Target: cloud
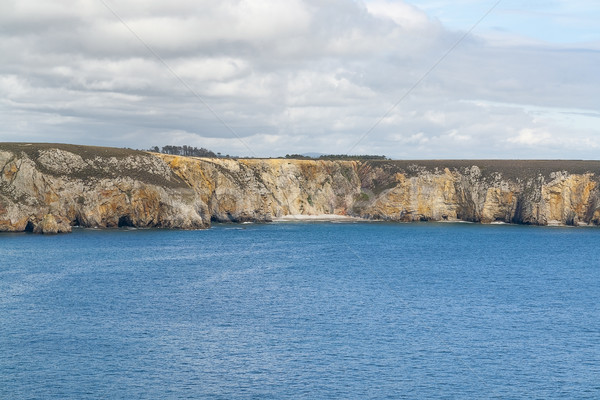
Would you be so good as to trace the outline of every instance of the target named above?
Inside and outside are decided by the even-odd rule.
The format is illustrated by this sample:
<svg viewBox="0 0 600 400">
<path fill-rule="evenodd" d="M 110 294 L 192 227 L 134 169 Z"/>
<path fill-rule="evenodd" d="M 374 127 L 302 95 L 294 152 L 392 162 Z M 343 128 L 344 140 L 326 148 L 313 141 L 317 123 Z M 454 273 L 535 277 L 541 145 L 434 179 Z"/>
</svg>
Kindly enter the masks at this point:
<svg viewBox="0 0 600 400">
<path fill-rule="evenodd" d="M 413 6 L 404 2 L 397 2 L 385 0 L 374 0 L 366 3 L 366 7 L 370 14 L 384 20 L 388 19 L 394 22 L 400 28 L 408 30 L 420 30 L 432 24 L 432 22 L 424 12 Z"/>
<path fill-rule="evenodd" d="M 336 153 L 375 153 L 407 158 L 513 158 L 598 158 L 587 143 L 594 143 L 600 132 L 597 125 L 600 51 L 600 43 L 550 44 L 508 33 L 510 40 L 490 40 L 488 35 L 471 34 L 418 86 L 392 110 L 393 106 L 462 35 L 464 31 L 446 28 L 438 17 L 404 1 L 300 0 L 226 0 L 219 2 L 180 0 L 166 2 L 134 0 L 105 2 L 127 23 L 127 27 L 97 0 L 62 0 L 44 4 L 30 0 L 5 0 L 0 6 L 0 141 L 42 141 L 138 147 L 169 144 L 186 144 L 208 147 L 226 154 L 245 154 L 249 152 L 236 136 L 242 137 L 256 155 L 270 156 L 307 152 Z"/>
<path fill-rule="evenodd" d="M 521 145 L 532 146 L 536 146 L 542 144 L 547 144 L 551 139 L 552 141 L 552 136 L 548 132 L 531 129 L 523 129 L 518 132 L 517 136 L 511 137 L 507 139 L 508 142 L 517 144 Z"/>
</svg>

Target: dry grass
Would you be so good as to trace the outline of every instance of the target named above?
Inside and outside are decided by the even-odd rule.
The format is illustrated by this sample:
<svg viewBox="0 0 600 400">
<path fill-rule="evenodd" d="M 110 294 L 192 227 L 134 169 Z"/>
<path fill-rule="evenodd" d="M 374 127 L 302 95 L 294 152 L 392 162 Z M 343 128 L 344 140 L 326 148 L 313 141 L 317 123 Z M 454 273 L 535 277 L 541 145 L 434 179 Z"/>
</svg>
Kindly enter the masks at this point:
<svg viewBox="0 0 600 400">
<path fill-rule="evenodd" d="M 88 159 L 92 159 L 96 157 L 109 158 L 107 157 L 124 158 L 134 155 L 144 155 L 148 153 L 136 150 L 118 148 L 94 146 L 75 145 L 69 144 L 45 143 L 27 143 L 5 142 L 0 144 L 0 149 L 4 149 L 16 153 L 22 152 L 28 155 L 32 160 L 37 158 L 40 150 L 54 149 L 58 149 L 70 152 L 81 156 L 84 160 Z"/>
<path fill-rule="evenodd" d="M 98 158 L 105 159 L 113 158 L 120 159 L 124 159 L 128 157 L 146 157 L 154 159 L 155 157 L 148 153 L 143 151 L 129 149 L 106 147 L 64 144 L 46 143 L 14 143 L 0 143 L 0 150 L 6 150 L 18 155 L 25 153 L 28 158 L 36 162 L 38 169 L 46 174 L 55 175 L 54 171 L 50 171 L 37 162 L 41 151 L 52 149 L 58 149 L 78 155 L 84 160 L 90 160 Z M 152 173 L 142 168 L 124 168 L 116 170 L 107 170 L 100 168 L 88 167 L 82 170 L 69 174 L 69 177 L 86 181 L 91 181 L 101 179 L 112 179 L 122 177 L 127 177 L 147 183 L 165 187 L 178 188 L 188 186 L 178 177 L 172 172 L 170 179 L 165 179 L 164 176 Z"/>
<path fill-rule="evenodd" d="M 472 166 L 476 166 L 480 169 L 483 179 L 493 178 L 499 173 L 503 179 L 512 180 L 526 180 L 542 176 L 549 181 L 551 172 L 564 171 L 574 174 L 594 173 L 596 179 L 600 179 L 600 161 L 595 160 L 447 160 L 361 160 L 359 164 L 359 172 L 363 172 L 378 169 L 383 172 L 382 178 L 392 178 L 395 173 L 400 172 L 413 177 L 423 170 L 433 172 L 437 170 L 441 172 L 446 168 L 463 173 Z M 97 157 L 122 159 L 130 156 L 155 157 L 146 152 L 129 149 L 106 147 L 48 143 L 0 143 L 0 150 L 4 149 L 17 154 L 24 153 L 31 159 L 35 161 L 39 156 L 39 151 L 47 149 L 61 149 L 81 156 L 84 160 L 93 159 Z M 127 170 L 106 172 L 101 170 L 94 169 L 79 172 L 77 178 L 112 178 L 120 176 L 128 176 L 153 184 L 169 186 L 183 186 L 183 182 L 173 174 L 173 179 L 169 181 L 147 171 L 137 170 Z M 383 189 L 395 185 L 392 180 L 383 179 L 378 185 L 378 189 Z"/>
<path fill-rule="evenodd" d="M 393 160 L 385 161 L 364 161 L 363 164 L 372 168 L 382 168 L 391 172 L 403 172 L 410 176 L 416 175 L 421 168 L 432 172 L 436 170 L 441 171 L 447 168 L 451 171 L 457 170 L 461 172 L 476 165 L 480 170 L 484 178 L 500 173 L 504 179 L 510 180 L 535 178 L 541 175 L 548 180 L 552 172 L 565 171 L 571 174 L 580 174 L 591 173 L 600 176 L 600 161 L 596 160 Z"/>
</svg>

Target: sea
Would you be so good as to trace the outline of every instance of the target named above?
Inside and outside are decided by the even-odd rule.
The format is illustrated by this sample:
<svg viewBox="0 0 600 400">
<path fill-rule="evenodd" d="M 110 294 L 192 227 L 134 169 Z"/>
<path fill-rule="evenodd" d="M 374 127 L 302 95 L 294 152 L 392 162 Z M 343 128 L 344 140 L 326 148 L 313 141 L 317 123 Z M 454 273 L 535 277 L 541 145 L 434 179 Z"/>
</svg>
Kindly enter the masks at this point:
<svg viewBox="0 0 600 400">
<path fill-rule="evenodd" d="M 23 233 L 0 235 L 0 399 L 600 399 L 600 228 L 546 227 L 444 223 L 284 222 L 265 224 L 215 225 L 211 229 L 195 231 L 118 229 L 110 230 L 77 229 L 71 234 L 49 236 Z"/>
</svg>

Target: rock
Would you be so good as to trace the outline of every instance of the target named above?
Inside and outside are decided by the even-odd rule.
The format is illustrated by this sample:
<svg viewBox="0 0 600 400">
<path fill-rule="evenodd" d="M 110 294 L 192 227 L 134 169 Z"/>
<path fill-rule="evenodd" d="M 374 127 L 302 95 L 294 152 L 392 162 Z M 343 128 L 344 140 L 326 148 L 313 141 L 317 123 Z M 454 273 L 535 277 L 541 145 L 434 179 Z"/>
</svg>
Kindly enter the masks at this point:
<svg viewBox="0 0 600 400">
<path fill-rule="evenodd" d="M 181 181 L 161 159 L 143 152 L 121 149 L 99 148 L 83 146 L 36 144 L 27 146 L 22 144 L 0 144 L 0 231 L 18 231 L 31 230 L 42 233 L 70 232 L 72 224 L 87 227 L 112 227 L 127 226 L 190 229 L 206 228 L 210 221 L 206 205 L 201 202 L 195 193 L 185 182 Z"/>
<path fill-rule="evenodd" d="M 192 187 L 208 207 L 212 218 L 218 221 L 265 221 L 286 215 L 308 215 L 335 214 L 396 221 L 445 220 L 460 220 L 489 223 L 498 221 L 545 225 L 550 221 L 562 224 L 588 224 L 598 220 L 596 211 L 600 205 L 597 183 L 598 175 L 582 171 L 600 170 L 600 163 L 595 162 L 479 161 L 480 167 L 468 161 L 432 161 L 424 162 L 380 161 L 264 160 L 199 159 L 175 156 L 158 155 L 185 181 Z M 553 170 L 565 163 L 579 172 L 563 173 Z"/>
<path fill-rule="evenodd" d="M 269 221 L 288 215 L 310 216 L 337 215 L 396 221 L 425 221 L 458 220 L 488 223 L 500 221 L 528 224 L 600 225 L 600 161 L 501 161 L 495 160 L 370 161 L 263 159 L 222 159 L 196 158 L 154 154 L 131 150 L 68 145 L 0 143 L 0 231 L 34 231 L 44 233 L 69 232 L 72 226 L 115 228 L 123 226 L 192 229 L 207 228 L 211 221 Z"/>
<path fill-rule="evenodd" d="M 354 201 L 354 197 L 360 193 L 360 181 L 356 172 L 357 168 L 356 162 L 351 161 L 345 162 L 277 159 L 259 160 L 254 159 L 248 160 L 194 158 L 164 155 L 157 155 L 167 163 L 178 176 L 194 189 L 202 202 L 208 206 L 208 210 L 213 220 L 231 222 L 256 221 L 270 221 L 274 218 L 286 215 L 312 215 L 331 214 L 344 215 L 348 213 Z"/>
<path fill-rule="evenodd" d="M 41 222 L 34 228 L 34 232 L 38 233 L 51 234 L 55 234 L 59 232 L 59 227 L 55 217 L 51 214 L 45 214 Z"/>
</svg>

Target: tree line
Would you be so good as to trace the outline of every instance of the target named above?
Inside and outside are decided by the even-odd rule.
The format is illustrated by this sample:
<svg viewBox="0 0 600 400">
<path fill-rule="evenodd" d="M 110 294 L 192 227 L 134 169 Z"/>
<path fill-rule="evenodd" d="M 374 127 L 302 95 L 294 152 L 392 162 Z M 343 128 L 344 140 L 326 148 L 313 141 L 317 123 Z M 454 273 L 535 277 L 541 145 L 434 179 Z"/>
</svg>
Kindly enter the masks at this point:
<svg viewBox="0 0 600 400">
<path fill-rule="evenodd" d="M 172 145 L 166 145 L 161 147 L 157 146 L 152 146 L 148 151 L 152 152 L 172 155 L 198 157 L 221 158 L 240 158 L 235 156 L 223 155 L 217 151 L 217 153 L 202 147 L 201 148 L 185 145 L 180 146 Z M 318 157 L 314 157 L 298 154 L 286 154 L 285 159 L 316 160 L 387 160 L 386 156 L 380 155 L 359 155 L 337 154 L 322 155 Z M 243 157 L 246 158 L 254 158 L 252 157 Z"/>
<path fill-rule="evenodd" d="M 179 146 L 171 145 L 167 145 L 160 148 L 157 146 L 153 146 L 148 150 L 152 152 L 174 155 L 184 156 L 201 157 L 221 157 L 221 153 L 215 153 L 212 151 L 202 147 L 199 148 L 186 145 Z"/>
</svg>

